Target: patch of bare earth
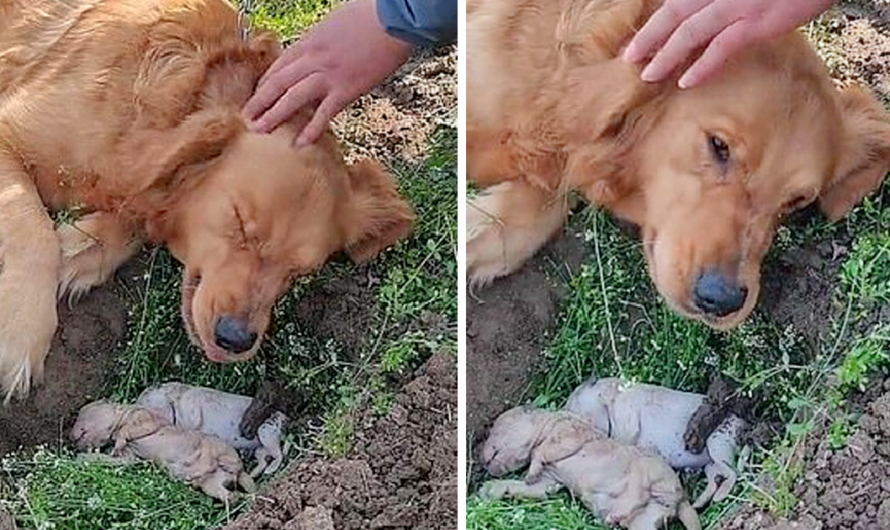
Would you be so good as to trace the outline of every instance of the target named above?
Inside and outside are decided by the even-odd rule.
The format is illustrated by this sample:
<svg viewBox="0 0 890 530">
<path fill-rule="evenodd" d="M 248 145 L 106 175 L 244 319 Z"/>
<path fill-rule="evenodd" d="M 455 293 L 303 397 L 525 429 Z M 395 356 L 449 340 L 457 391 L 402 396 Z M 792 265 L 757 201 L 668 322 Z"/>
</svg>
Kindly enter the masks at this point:
<svg viewBox="0 0 890 530">
<path fill-rule="evenodd" d="M 423 159 L 431 135 L 440 124 L 454 124 L 457 113 L 457 78 L 456 74 L 457 52 L 456 46 L 422 51 L 402 67 L 389 81 L 362 97 L 345 110 L 334 120 L 333 129 L 346 144 L 351 158 L 365 157 L 391 161 L 400 160 L 415 162 Z"/>
<path fill-rule="evenodd" d="M 259 495 L 251 510 L 228 526 L 226 530 L 302 530 L 441 529 L 457 527 L 457 385 L 456 360 L 451 354 L 441 353 L 433 356 L 402 389 L 388 415 L 381 417 L 371 410 L 360 412 L 356 419 L 355 448 L 345 459 L 310 458 L 297 463 L 280 479 Z"/>
</svg>

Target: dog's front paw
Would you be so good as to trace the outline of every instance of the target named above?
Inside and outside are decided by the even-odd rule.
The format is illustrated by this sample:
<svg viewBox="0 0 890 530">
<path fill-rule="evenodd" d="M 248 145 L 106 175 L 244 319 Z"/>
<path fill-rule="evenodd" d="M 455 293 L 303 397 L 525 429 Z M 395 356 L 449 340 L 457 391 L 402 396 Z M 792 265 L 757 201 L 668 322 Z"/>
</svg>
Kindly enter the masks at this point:
<svg viewBox="0 0 890 530">
<path fill-rule="evenodd" d="M 492 212 L 485 211 L 478 201 L 473 201 L 468 205 L 466 214 L 467 220 L 466 265 L 467 277 L 473 284 L 484 285 L 496 278 L 509 274 L 517 265 L 511 265 L 508 253 L 507 236 L 507 229 L 503 222 Z"/>
<path fill-rule="evenodd" d="M 487 189 L 467 204 L 467 239 L 466 254 L 468 279 L 475 284 L 484 284 L 498 277 L 507 275 L 515 271 L 534 255 L 563 225 L 571 202 L 569 197 L 563 194 L 552 194 L 520 182 L 505 182 Z"/>
<path fill-rule="evenodd" d="M 54 284 L 51 289 L 36 285 L 32 282 L 17 282 L 1 277 L 4 272 L 0 271 L 0 389 L 3 401 L 7 403 L 14 397 L 22 398 L 27 397 L 32 386 L 43 381 L 44 366 L 58 322 Z M 32 291 L 30 287 L 40 287 Z"/>
</svg>

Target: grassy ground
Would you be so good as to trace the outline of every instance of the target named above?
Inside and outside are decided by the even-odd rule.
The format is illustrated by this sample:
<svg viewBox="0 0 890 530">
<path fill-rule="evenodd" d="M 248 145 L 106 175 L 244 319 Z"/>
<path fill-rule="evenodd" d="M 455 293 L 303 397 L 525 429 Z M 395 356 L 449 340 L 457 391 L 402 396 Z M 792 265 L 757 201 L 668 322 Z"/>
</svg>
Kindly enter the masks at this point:
<svg viewBox="0 0 890 530">
<path fill-rule="evenodd" d="M 190 344 L 179 321 L 180 266 L 165 252 L 157 249 L 151 255 L 142 287 L 133 291 L 128 338 L 109 377 L 105 396 L 120 400 L 133 400 L 144 387 L 161 381 L 177 380 L 250 395 L 271 373 L 282 377 L 309 398 L 308 409 L 322 419 L 320 428 L 312 432 L 289 435 L 286 446 L 291 459 L 315 452 L 337 457 L 349 452 L 353 430 L 351 413 L 367 403 L 382 414 L 388 410 L 393 394 L 393 377 L 416 367 L 434 351 L 445 349 L 456 353 L 457 296 L 456 233 L 457 229 L 456 130 L 443 126 L 431 140 L 426 160 L 412 164 L 392 162 L 402 192 L 414 206 L 418 221 L 412 237 L 393 248 L 369 265 L 369 275 L 380 279 L 371 290 L 379 309 L 365 348 L 357 355 L 348 355 L 336 340 L 322 341 L 302 330 L 295 309 L 300 299 L 326 282 L 334 282 L 355 273 L 355 266 L 345 262 L 331 263 L 315 276 L 301 280 L 275 309 L 275 326 L 260 355 L 253 361 L 231 365 L 209 364 Z M 64 451 L 42 449 L 33 454 L 5 457 L 0 464 L 0 500 L 0 504 L 13 512 L 23 528 L 88 530 L 131 529 L 167 529 L 188 530 L 218 527 L 246 505 L 245 501 L 227 511 L 148 464 L 126 467 L 83 461 Z M 286 37 L 318 19 L 336 2 L 315 0 L 297 1 L 257 1 L 256 24 L 274 28 Z M 420 322 L 433 313 L 445 326 L 427 327 Z"/>
<path fill-rule="evenodd" d="M 603 214 L 587 210 L 576 224 L 585 228 L 593 259 L 570 282 L 570 296 L 565 302 L 557 334 L 544 352 L 548 367 L 536 380 L 532 393 L 536 405 L 556 408 L 562 406 L 571 391 L 592 374 L 619 375 L 628 380 L 655 383 L 683 390 L 703 392 L 712 376 L 719 373 L 742 383 L 749 393 L 771 396 L 763 414 L 776 417 L 787 427 L 782 440 L 775 449 L 755 453 L 732 500 L 709 507 L 702 515 L 703 528 L 716 528 L 716 522 L 737 503 L 749 499 L 782 513 L 796 503 L 791 492 L 799 471 L 790 457 L 798 443 L 826 417 L 832 418 L 833 443 L 842 445 L 853 418 L 843 411 L 846 393 L 864 386 L 873 370 L 890 365 L 890 326 L 874 323 L 877 309 L 890 300 L 890 188 L 857 209 L 845 223 L 831 227 L 818 217 L 786 230 L 777 252 L 825 240 L 841 229 L 858 234 L 839 273 L 833 323 L 813 347 L 794 327 L 780 328 L 761 310 L 734 332 L 719 332 L 674 315 L 653 291 L 636 241 L 628 238 Z M 604 528 L 578 503 L 567 496 L 544 502 L 487 502 L 471 496 L 468 507 L 469 530 L 518 528 L 563 530 Z M 774 486 L 768 490 L 758 485 L 761 472 L 771 476 Z M 693 480 L 691 498 L 703 486 Z"/>
<path fill-rule="evenodd" d="M 660 384 L 682 390 L 704 392 L 711 377 L 718 373 L 740 382 L 748 393 L 769 396 L 763 414 L 779 419 L 786 429 L 773 449 L 754 451 L 730 500 L 709 507 L 701 514 L 703 528 L 717 528 L 719 519 L 740 503 L 753 502 L 777 513 L 788 513 L 796 503 L 792 490 L 803 468 L 794 457 L 796 448 L 820 424 L 830 424 L 830 440 L 834 446 L 843 446 L 855 417 L 847 411 L 846 396 L 865 385 L 870 375 L 890 367 L 890 323 L 880 321 L 879 311 L 890 303 L 890 183 L 855 210 L 846 220 L 831 226 L 818 214 L 798 219 L 781 229 L 766 267 L 780 254 L 838 238 L 844 233 L 855 236 L 837 276 L 829 327 L 816 334 L 815 342 L 795 327 L 779 327 L 761 307 L 743 326 L 731 332 L 719 332 L 674 315 L 659 298 L 647 276 L 644 260 L 637 241 L 629 238 L 604 214 L 585 210 L 572 223 L 582 232 L 592 257 L 570 280 L 570 296 L 564 303 L 557 332 L 545 351 L 546 366 L 533 385 L 530 399 L 540 407 L 561 407 L 572 390 L 591 375 L 619 375 L 628 380 Z M 468 501 L 468 530 L 539 529 L 555 530 L 606 529 L 577 501 L 567 494 L 544 501 L 485 501 L 471 495 Z M 689 486 L 691 499 L 703 485 L 694 479 Z"/>
</svg>

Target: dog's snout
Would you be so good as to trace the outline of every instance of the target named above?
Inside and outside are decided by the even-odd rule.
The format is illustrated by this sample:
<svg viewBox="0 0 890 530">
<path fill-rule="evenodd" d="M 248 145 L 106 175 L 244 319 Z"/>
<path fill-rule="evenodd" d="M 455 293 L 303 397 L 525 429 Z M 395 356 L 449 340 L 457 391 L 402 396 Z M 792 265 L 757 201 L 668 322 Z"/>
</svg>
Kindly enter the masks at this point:
<svg viewBox="0 0 890 530">
<path fill-rule="evenodd" d="M 256 333 L 250 331 L 246 321 L 228 316 L 223 316 L 217 320 L 214 332 L 216 344 L 221 348 L 232 353 L 241 353 L 251 349 L 256 341 L 257 337 Z"/>
<path fill-rule="evenodd" d="M 744 306 L 748 292 L 747 288 L 738 284 L 736 280 L 718 272 L 709 271 L 700 275 L 695 284 L 693 292 L 694 303 L 697 308 L 709 315 L 721 317 L 737 312 Z"/>
</svg>

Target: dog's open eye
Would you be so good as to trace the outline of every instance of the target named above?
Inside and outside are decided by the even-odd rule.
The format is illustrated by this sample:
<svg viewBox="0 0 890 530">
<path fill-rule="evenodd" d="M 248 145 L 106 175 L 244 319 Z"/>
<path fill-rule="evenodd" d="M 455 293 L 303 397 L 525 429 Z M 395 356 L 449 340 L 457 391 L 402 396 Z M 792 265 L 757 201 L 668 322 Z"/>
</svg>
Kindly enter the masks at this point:
<svg viewBox="0 0 890 530">
<path fill-rule="evenodd" d="M 731 156 L 730 149 L 726 142 L 722 139 L 713 135 L 709 135 L 708 140 L 711 152 L 714 158 L 721 164 L 725 164 L 729 162 Z"/>
</svg>

